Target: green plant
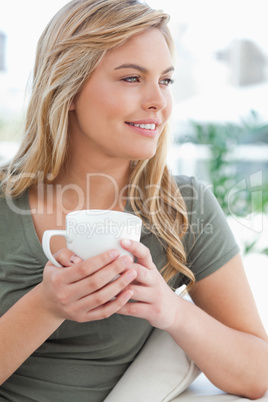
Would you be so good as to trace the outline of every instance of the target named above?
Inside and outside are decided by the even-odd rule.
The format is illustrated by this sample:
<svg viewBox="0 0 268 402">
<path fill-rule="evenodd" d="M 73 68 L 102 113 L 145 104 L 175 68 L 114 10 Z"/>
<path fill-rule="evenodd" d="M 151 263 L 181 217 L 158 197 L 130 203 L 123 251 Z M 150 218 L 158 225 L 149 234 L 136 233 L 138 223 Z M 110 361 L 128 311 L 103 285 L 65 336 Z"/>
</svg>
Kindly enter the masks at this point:
<svg viewBox="0 0 268 402">
<path fill-rule="evenodd" d="M 186 141 L 201 145 L 206 145 L 211 153 L 206 163 L 206 167 L 210 181 L 213 187 L 213 191 L 218 201 L 226 215 L 235 214 L 236 216 L 245 217 L 253 211 L 257 213 L 261 213 L 268 212 L 268 180 L 265 176 L 266 172 L 263 171 L 263 184 L 259 191 L 259 197 L 253 197 L 248 176 L 254 172 L 245 172 L 243 168 L 241 170 L 241 161 L 234 159 L 234 150 L 241 144 L 256 144 L 268 143 L 268 124 L 263 122 L 256 112 L 252 111 L 250 115 L 247 119 L 242 120 L 241 124 L 227 123 L 224 124 L 191 122 L 191 134 L 179 137 L 181 143 Z M 244 252 L 248 253 L 256 250 L 258 239 L 257 236 L 252 242 L 244 244 Z M 243 191 L 234 191 L 232 197 L 229 197 L 231 188 L 232 190 L 241 182 L 247 184 Z M 266 248 L 260 251 L 268 255 L 268 249 Z"/>
<path fill-rule="evenodd" d="M 230 124 L 223 125 L 210 123 L 206 124 L 201 124 L 193 121 L 192 125 L 195 133 L 195 142 L 198 144 L 207 145 L 210 151 L 210 157 L 206 164 L 207 169 L 209 173 L 210 180 L 213 187 L 213 191 L 221 206 L 224 211 L 227 215 L 229 206 L 226 197 L 226 189 L 232 187 L 235 183 L 234 175 L 236 167 L 228 158 L 230 151 L 238 143 L 240 134 L 240 128 Z"/>
</svg>

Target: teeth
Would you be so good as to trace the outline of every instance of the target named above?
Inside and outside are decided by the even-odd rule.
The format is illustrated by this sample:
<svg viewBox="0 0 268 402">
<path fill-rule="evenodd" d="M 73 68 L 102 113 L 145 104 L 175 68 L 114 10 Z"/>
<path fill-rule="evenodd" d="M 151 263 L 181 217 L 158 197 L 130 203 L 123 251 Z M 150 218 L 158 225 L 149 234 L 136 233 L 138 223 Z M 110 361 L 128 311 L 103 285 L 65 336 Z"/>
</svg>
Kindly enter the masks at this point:
<svg viewBox="0 0 268 402">
<path fill-rule="evenodd" d="M 151 130 L 155 130 L 156 128 L 156 124 L 137 124 L 129 123 L 130 125 L 144 129 Z"/>
</svg>

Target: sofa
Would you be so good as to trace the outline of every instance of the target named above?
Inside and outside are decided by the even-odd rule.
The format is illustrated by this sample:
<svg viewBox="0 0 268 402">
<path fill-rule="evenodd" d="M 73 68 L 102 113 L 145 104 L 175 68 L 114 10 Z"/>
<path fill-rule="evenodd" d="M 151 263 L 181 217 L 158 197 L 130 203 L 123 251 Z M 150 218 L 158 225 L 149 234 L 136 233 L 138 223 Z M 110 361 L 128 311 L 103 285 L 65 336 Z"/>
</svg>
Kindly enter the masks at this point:
<svg viewBox="0 0 268 402">
<path fill-rule="evenodd" d="M 194 363 L 176 343 L 170 335 L 166 332 L 155 328 L 141 351 L 114 388 L 104 401 L 107 402 L 194 402 L 198 401 L 202 402 L 234 402 L 247 401 L 249 399 L 227 394 L 214 386 L 197 367 Z M 259 401 L 268 402 L 268 391 Z"/>
</svg>

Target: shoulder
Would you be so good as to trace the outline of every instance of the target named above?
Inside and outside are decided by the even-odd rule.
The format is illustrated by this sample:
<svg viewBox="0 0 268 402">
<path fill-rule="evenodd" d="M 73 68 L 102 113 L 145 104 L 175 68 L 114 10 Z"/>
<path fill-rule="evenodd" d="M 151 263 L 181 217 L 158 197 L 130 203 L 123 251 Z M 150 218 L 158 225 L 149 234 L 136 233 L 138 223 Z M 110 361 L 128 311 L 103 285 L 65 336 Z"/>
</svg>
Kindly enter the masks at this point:
<svg viewBox="0 0 268 402">
<path fill-rule="evenodd" d="M 230 229 L 225 216 L 216 198 L 213 193 L 212 185 L 199 182 L 195 177 L 179 176 L 174 177 L 186 206 L 189 223 L 189 228 L 184 237 L 183 242 L 187 256 L 188 265 L 194 273 L 198 281 L 221 267 L 240 251 Z"/>
<path fill-rule="evenodd" d="M 212 191 L 212 185 L 204 183 L 192 176 L 178 175 L 180 176 L 174 176 L 177 185 L 181 195 L 185 202 L 188 213 L 198 213 L 204 212 L 204 209 L 208 209 L 205 207 L 209 206 L 209 208 L 217 206 L 219 207 L 218 203 Z"/>
<path fill-rule="evenodd" d="M 203 183 L 196 178 L 192 176 L 180 175 L 176 175 L 178 176 L 174 176 L 174 178 L 182 196 L 184 197 L 191 195 L 196 194 L 197 191 L 202 191 L 205 189 L 211 189 L 212 187 L 211 185 Z"/>
<path fill-rule="evenodd" d="M 6 194 L 3 185 L 0 180 L 0 216 L 1 222 L 6 220 L 11 221 L 17 221 L 18 217 L 21 215 L 25 215 L 29 214 L 28 207 L 28 197 L 27 192 L 22 193 L 21 195 L 17 197 L 13 197 Z"/>
<path fill-rule="evenodd" d="M 175 175 L 177 176 L 173 176 L 179 188 L 182 189 L 186 188 L 186 189 L 195 184 L 196 180 L 196 178 L 191 176 L 181 175 Z"/>
</svg>

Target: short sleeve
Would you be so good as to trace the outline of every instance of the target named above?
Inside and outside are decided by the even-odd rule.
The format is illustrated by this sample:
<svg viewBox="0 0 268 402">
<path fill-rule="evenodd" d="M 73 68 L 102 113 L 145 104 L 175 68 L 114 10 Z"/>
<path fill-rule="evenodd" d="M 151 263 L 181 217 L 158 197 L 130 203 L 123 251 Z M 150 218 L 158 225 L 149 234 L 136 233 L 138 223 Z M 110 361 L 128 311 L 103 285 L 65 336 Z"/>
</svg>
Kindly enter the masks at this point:
<svg viewBox="0 0 268 402">
<path fill-rule="evenodd" d="M 186 205 L 189 222 L 189 228 L 183 239 L 183 243 L 187 257 L 187 265 L 192 271 L 198 281 L 213 273 L 220 268 L 237 254 L 240 250 L 231 231 L 225 216 L 219 204 L 211 190 L 211 186 L 201 184 L 194 177 L 179 176 L 175 178 Z"/>
</svg>

